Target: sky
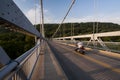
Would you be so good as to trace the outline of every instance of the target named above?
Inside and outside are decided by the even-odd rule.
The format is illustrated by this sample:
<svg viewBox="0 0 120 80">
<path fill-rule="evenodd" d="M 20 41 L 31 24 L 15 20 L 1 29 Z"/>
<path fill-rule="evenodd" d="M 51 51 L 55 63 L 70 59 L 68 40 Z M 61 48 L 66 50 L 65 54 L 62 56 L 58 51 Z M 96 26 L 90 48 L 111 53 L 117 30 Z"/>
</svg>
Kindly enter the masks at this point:
<svg viewBox="0 0 120 80">
<path fill-rule="evenodd" d="M 94 21 L 101 22 L 110 22 L 120 24 L 120 0 L 76 0 L 69 14 L 64 22 L 94 22 Z M 66 14 L 67 10 L 68 12 L 68 8 L 69 8 L 72 1 L 73 0 L 43 0 L 44 14 L 44 22 L 47 23 L 61 23 L 63 18 Z M 39 1 L 41 0 L 13 0 L 22 11 L 33 24 L 37 24 L 40 23 L 40 3 Z M 35 16 L 36 13 L 36 18 Z"/>
</svg>

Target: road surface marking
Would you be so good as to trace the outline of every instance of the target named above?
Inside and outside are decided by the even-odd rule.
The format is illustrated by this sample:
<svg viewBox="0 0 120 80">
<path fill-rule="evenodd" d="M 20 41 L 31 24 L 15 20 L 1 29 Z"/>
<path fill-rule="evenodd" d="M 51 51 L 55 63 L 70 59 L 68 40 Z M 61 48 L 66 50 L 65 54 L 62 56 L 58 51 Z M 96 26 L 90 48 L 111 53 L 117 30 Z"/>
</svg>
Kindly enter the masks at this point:
<svg viewBox="0 0 120 80">
<path fill-rule="evenodd" d="M 85 58 L 86 59 L 98 64 L 102 66 L 111 70 L 115 72 L 120 73 L 120 69 L 116 68 L 113 67 L 108 64 L 105 63 L 95 59 L 90 57 L 86 55 L 84 55 L 77 53 L 76 52 L 65 47 L 64 48 L 69 51 L 79 55 Z M 63 47 L 62 45 L 61 47 Z"/>
</svg>

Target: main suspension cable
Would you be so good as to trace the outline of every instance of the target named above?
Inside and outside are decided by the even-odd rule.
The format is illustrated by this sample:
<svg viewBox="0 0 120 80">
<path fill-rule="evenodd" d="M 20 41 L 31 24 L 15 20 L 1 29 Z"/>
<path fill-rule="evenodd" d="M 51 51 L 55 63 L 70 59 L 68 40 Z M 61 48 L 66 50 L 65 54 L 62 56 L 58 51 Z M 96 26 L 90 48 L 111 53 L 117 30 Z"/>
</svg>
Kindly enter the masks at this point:
<svg viewBox="0 0 120 80">
<path fill-rule="evenodd" d="M 75 2 L 75 0 L 72 0 L 72 2 L 69 9 L 68 10 L 65 16 L 62 21 L 59 25 L 55 32 L 52 36 L 52 39 L 54 37 L 63 23 L 66 18 L 72 7 Z"/>
</svg>

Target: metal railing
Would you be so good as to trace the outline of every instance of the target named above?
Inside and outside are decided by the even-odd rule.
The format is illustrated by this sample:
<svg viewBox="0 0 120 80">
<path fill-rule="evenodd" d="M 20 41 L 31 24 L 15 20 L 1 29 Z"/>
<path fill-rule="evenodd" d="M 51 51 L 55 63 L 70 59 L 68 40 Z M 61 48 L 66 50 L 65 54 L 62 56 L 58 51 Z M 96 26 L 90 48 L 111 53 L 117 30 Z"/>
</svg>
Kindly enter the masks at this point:
<svg viewBox="0 0 120 80">
<path fill-rule="evenodd" d="M 16 59 L 12 61 L 7 65 L 3 67 L 0 71 L 0 80 L 30 80 L 36 64 L 40 54 L 41 49 L 41 45 L 44 43 L 40 43 L 38 44 L 34 47 L 26 52 L 22 55 Z"/>
<path fill-rule="evenodd" d="M 103 42 L 109 49 L 109 51 L 113 52 L 120 53 L 120 42 Z M 86 46 L 89 41 L 82 41 L 86 47 L 94 48 L 102 50 L 106 50 L 106 48 L 102 47 L 97 41 L 97 45 L 94 47 L 92 42 L 90 42 L 89 46 Z M 69 44 L 73 44 L 74 45 L 79 41 L 73 40 L 54 40 L 61 43 Z M 108 51 L 108 50 L 107 49 L 107 51 Z"/>
</svg>

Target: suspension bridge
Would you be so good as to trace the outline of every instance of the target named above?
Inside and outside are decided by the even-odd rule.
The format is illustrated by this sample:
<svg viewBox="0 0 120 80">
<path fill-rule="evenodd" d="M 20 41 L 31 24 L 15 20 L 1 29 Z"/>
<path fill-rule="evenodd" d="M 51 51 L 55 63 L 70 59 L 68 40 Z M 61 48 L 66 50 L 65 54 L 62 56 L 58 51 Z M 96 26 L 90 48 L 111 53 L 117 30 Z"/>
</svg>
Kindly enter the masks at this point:
<svg viewBox="0 0 120 80">
<path fill-rule="evenodd" d="M 24 53 L 24 54 L 17 58 L 13 60 L 12 61 L 1 46 L 0 49 L 0 65 L 4 66 L 0 69 L 0 80 L 120 80 L 120 51 L 118 50 L 112 50 L 107 47 L 106 43 L 102 41 L 101 37 L 106 37 L 115 36 L 119 37 L 120 35 L 120 31 L 107 32 L 101 33 L 96 33 L 84 35 L 78 35 L 63 37 L 58 37 L 56 38 L 54 37 L 64 21 L 67 16 L 75 1 L 76 0 L 72 0 L 71 6 L 70 7 L 64 18 L 61 22 L 56 31 L 53 35 L 51 40 L 47 40 L 45 39 L 44 30 L 44 22 L 42 0 L 41 1 L 41 14 L 42 18 L 41 25 L 42 30 L 40 34 L 38 31 L 26 17 L 13 1 L 14 0 L 0 0 L 0 27 L 4 27 L 4 28 L 31 36 L 34 36 L 36 40 L 36 43 L 34 47 Z M 75 39 L 77 38 L 89 38 L 89 41 L 86 41 L 86 48 L 85 55 L 83 55 L 74 51 L 76 42 Z M 96 47 L 96 44 L 100 44 L 102 47 L 102 49 Z M 120 44 L 119 42 L 112 42 L 113 43 Z M 91 47 L 90 44 L 93 44 L 94 47 Z M 111 42 L 107 42 L 110 43 L 112 43 Z"/>
</svg>

